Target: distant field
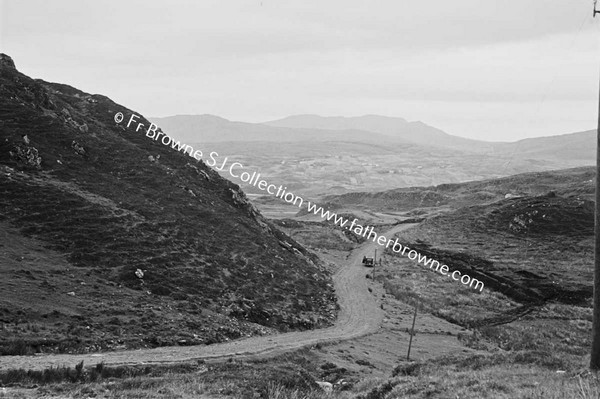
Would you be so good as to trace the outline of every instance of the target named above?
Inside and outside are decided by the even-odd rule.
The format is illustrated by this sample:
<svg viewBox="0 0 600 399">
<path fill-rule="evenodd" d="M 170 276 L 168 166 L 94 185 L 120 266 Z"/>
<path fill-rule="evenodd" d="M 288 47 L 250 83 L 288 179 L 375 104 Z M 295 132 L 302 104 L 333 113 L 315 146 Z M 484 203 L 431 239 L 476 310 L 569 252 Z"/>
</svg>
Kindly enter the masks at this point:
<svg viewBox="0 0 600 399">
<path fill-rule="evenodd" d="M 245 169 L 258 172 L 270 183 L 287 187 L 295 193 L 314 200 L 328 195 L 358 192 L 375 192 L 405 187 L 438 185 L 444 183 L 455 183 L 506 176 L 527 171 L 542 171 L 593 164 L 587 159 L 555 159 L 551 157 L 541 161 L 534 158 L 521 158 L 505 154 L 481 154 L 407 144 L 374 141 L 369 143 L 345 141 L 319 142 L 299 142 L 291 143 L 241 142 L 222 142 L 194 144 L 199 148 L 209 151 L 217 151 L 219 155 L 243 164 Z M 256 188 L 236 180 L 247 193 L 266 194 Z M 233 180 L 226 170 L 220 173 L 225 177 Z"/>
</svg>

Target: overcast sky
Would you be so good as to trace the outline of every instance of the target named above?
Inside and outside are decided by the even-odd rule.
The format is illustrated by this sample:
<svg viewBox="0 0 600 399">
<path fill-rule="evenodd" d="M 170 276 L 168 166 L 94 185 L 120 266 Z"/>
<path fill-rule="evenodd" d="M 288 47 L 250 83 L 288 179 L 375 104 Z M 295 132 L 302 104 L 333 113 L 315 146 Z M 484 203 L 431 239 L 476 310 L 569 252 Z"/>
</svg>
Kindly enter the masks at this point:
<svg viewBox="0 0 600 399">
<path fill-rule="evenodd" d="M 157 2 L 144 1 L 60 0 L 0 0 L 0 51 L 12 56 L 19 70 L 32 77 L 71 85 L 88 92 L 102 94 L 147 116 L 210 113 L 234 120 L 258 122 L 304 113 L 351 116 L 378 114 L 422 121 L 455 135 L 486 140 L 501 141 L 595 129 L 598 114 L 598 73 L 600 66 L 600 18 L 592 19 L 592 0 L 392 0 L 388 1 L 366 0 L 208 0 Z"/>
</svg>

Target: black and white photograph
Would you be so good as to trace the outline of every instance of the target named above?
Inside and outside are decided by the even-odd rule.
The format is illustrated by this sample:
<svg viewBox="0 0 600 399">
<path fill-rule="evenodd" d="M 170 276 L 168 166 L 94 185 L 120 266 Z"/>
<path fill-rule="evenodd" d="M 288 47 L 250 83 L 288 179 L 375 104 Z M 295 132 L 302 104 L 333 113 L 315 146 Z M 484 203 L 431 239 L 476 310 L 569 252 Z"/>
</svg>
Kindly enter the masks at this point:
<svg viewBox="0 0 600 399">
<path fill-rule="evenodd" d="M 593 0 L 430 0 L 148 0 L 0 0 L 0 399 L 56 398 L 73 399 L 482 399 L 600 399 L 600 96 L 600 5 Z"/>
</svg>

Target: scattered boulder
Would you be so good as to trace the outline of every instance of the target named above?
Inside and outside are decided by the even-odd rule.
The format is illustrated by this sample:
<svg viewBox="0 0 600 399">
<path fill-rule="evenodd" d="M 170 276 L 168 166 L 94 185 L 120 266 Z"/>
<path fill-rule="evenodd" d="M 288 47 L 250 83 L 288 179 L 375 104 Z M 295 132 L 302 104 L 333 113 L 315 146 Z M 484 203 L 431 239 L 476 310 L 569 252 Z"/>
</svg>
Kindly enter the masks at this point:
<svg viewBox="0 0 600 399">
<path fill-rule="evenodd" d="M 340 391 L 347 391 L 351 389 L 352 389 L 353 384 L 343 379 L 341 379 L 335 383 L 335 387 Z"/>
<path fill-rule="evenodd" d="M 71 146 L 75 151 L 78 155 L 85 155 L 86 153 L 86 152 L 85 148 L 74 140 L 73 139 Z"/>
<path fill-rule="evenodd" d="M 250 216 L 254 217 L 259 223 L 261 223 L 257 218 L 260 214 L 256 207 L 250 202 L 243 191 L 239 187 L 235 189 L 229 188 L 229 192 L 233 201 L 234 205 L 239 208 L 245 208 Z M 267 228 L 266 224 L 265 226 L 260 227 Z"/>
<path fill-rule="evenodd" d="M 189 163 L 187 163 L 186 166 L 191 168 L 194 169 L 197 174 L 205 178 L 206 180 L 210 181 L 210 177 L 206 172 L 201 170 L 196 166 Z"/>
<path fill-rule="evenodd" d="M 241 190 L 235 190 L 231 188 L 229 190 L 231 197 L 233 201 L 236 206 L 241 207 L 245 206 L 247 203 L 247 201 L 244 194 Z"/>
<path fill-rule="evenodd" d="M 326 393 L 332 393 L 333 391 L 333 386 L 331 383 L 322 381 L 315 381 L 318 386 Z"/>
<path fill-rule="evenodd" d="M 22 146 L 16 145 L 13 151 L 9 151 L 9 156 L 20 165 L 34 168 L 39 169 L 41 168 L 42 159 L 39 155 L 38 151 L 35 147 L 26 145 Z"/>
<path fill-rule="evenodd" d="M 200 174 L 208 181 L 210 181 L 210 178 L 208 174 L 204 171 L 200 171 Z"/>
</svg>

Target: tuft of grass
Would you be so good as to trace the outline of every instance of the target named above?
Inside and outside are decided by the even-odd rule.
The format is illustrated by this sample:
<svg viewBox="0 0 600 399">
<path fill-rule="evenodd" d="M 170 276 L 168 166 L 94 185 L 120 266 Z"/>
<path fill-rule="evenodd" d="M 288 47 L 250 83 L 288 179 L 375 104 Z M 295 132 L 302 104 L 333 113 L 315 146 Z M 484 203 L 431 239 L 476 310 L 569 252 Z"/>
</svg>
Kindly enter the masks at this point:
<svg viewBox="0 0 600 399">
<path fill-rule="evenodd" d="M 270 399 L 319 399 L 325 397 L 325 393 L 317 391 L 313 391 L 308 393 L 304 393 L 297 389 L 291 389 L 284 386 L 284 385 L 273 382 L 270 382 L 267 387 L 266 395 L 265 398 Z"/>
<path fill-rule="evenodd" d="M 17 339 L 15 340 L 10 340 L 4 344 L 0 344 L 0 356 L 14 356 L 31 355 L 35 353 L 35 349 L 28 343 L 22 339 Z"/>
<path fill-rule="evenodd" d="M 18 384 L 22 385 L 35 384 L 79 383 L 89 383 L 111 378 L 122 379 L 127 379 L 150 375 L 159 375 L 169 372 L 189 373 L 196 370 L 199 366 L 188 364 L 150 367 L 148 366 L 129 366 L 107 367 L 103 363 L 99 363 L 92 367 L 85 368 L 83 361 L 73 367 L 66 366 L 50 367 L 43 370 L 33 370 L 17 369 L 0 371 L 0 385 L 11 385 Z"/>
<path fill-rule="evenodd" d="M 588 399 L 596 399 L 600 397 L 600 381 L 597 375 L 589 375 L 586 377 L 578 376 L 567 379 L 561 378 L 551 378 L 524 393 L 523 397 L 530 399 L 561 399 L 565 398 Z"/>
</svg>

